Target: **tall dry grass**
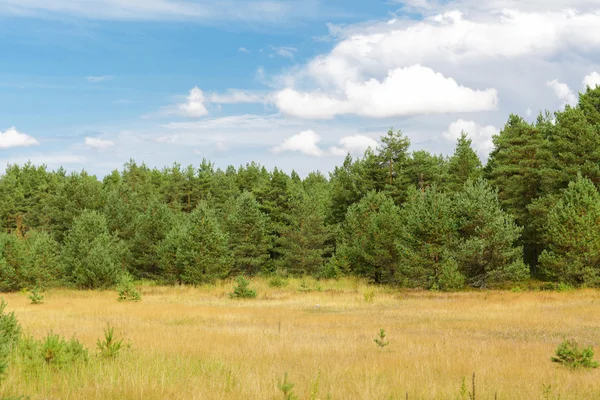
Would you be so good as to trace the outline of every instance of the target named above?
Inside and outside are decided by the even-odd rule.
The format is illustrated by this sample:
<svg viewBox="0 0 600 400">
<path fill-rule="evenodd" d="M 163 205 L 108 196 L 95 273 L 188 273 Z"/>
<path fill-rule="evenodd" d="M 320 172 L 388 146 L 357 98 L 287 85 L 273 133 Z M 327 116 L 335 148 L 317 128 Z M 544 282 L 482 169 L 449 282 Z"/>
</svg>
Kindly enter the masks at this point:
<svg viewBox="0 0 600 400">
<path fill-rule="evenodd" d="M 114 361 L 102 361 L 93 356 L 87 366 L 61 370 L 47 368 L 34 377 L 19 365 L 12 365 L 6 380 L 0 385 L 0 397 L 27 395 L 34 399 L 281 399 L 277 384 L 287 372 L 300 399 L 307 399 L 312 386 L 319 375 L 318 399 L 404 399 L 407 392 L 410 399 L 458 399 L 463 376 L 469 386 L 472 373 L 476 373 L 477 399 L 542 399 L 550 385 L 550 399 L 600 399 L 600 371 L 571 371 L 549 361 L 555 348 L 563 339 L 573 337 L 581 343 L 598 347 L 600 340 L 600 292 L 588 290 L 561 293 L 539 292 L 479 292 L 448 294 L 424 292 L 405 292 L 366 286 L 363 282 L 352 280 L 317 282 L 309 280 L 310 287 L 321 286 L 321 291 L 299 292 L 299 280 L 291 281 L 289 286 L 279 289 L 269 287 L 266 280 L 254 280 L 252 286 L 260 292 L 257 300 L 229 300 L 230 281 L 208 288 L 143 286 L 141 303 L 118 302 L 116 292 L 83 292 L 63 290 L 47 292 L 44 305 L 31 305 L 24 294 L 4 295 L 10 310 L 14 310 L 26 333 L 42 338 L 50 330 L 68 337 L 75 336 L 92 349 L 108 323 L 133 346 Z M 386 330 L 390 345 L 381 350 L 373 341 L 381 327 Z M 364 293 L 372 290 L 376 292 L 372 302 L 365 301 Z"/>
</svg>

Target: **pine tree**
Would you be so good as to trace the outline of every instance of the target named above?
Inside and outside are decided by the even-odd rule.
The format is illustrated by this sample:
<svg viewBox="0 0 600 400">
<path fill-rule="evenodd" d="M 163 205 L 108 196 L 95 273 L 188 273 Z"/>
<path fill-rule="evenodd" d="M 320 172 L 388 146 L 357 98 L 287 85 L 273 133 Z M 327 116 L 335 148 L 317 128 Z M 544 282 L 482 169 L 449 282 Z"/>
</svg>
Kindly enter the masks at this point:
<svg viewBox="0 0 600 400">
<path fill-rule="evenodd" d="M 304 190 L 300 190 L 291 201 L 290 219 L 292 223 L 284 228 L 281 238 L 282 256 L 278 265 L 284 270 L 295 275 L 314 274 L 321 271 L 326 256 L 330 255 L 332 251 L 331 241 L 332 237 L 331 229 L 325 225 L 325 208 L 323 204 L 319 204 L 318 200 L 307 195 Z"/>
<path fill-rule="evenodd" d="M 232 260 L 229 254 L 227 235 L 222 231 L 219 223 L 214 213 L 205 202 L 201 202 L 184 223 L 177 223 L 160 245 L 161 263 L 163 271 L 179 282 L 194 285 L 213 282 L 228 275 L 232 266 Z"/>
<path fill-rule="evenodd" d="M 349 208 L 345 221 L 341 225 L 336 254 L 337 258 L 347 260 L 353 273 L 367 277 L 377 283 L 394 283 L 396 279 L 397 268 L 400 260 L 397 249 L 396 242 L 401 233 L 399 210 L 391 198 L 385 194 L 371 191 L 360 201 Z"/>
<path fill-rule="evenodd" d="M 459 240 L 453 255 L 468 283 L 476 287 L 485 287 L 489 284 L 510 281 L 514 282 L 523 280 L 528 277 L 529 271 L 522 259 L 523 252 L 522 247 L 516 245 L 522 229 L 516 225 L 513 217 L 501 209 L 496 192 L 486 181 L 480 180 L 476 182 L 467 181 L 462 190 L 456 194 L 456 205 L 457 225 Z"/>
<path fill-rule="evenodd" d="M 447 164 L 446 159 L 442 156 L 431 155 L 429 152 L 423 150 L 413 152 L 411 156 L 406 162 L 406 166 L 402 172 L 406 188 L 405 192 L 402 198 L 405 200 L 407 191 L 409 186 L 415 187 L 420 190 L 433 186 L 439 187 L 445 183 L 447 175 Z"/>
<path fill-rule="evenodd" d="M 598 233 L 600 229 L 600 194 L 592 181 L 579 175 L 568 187 L 549 211 L 545 228 L 545 237 L 548 245 L 540 257 L 540 269 L 551 279 L 575 285 L 600 286 L 600 237 Z"/>
<path fill-rule="evenodd" d="M 458 191 L 462 189 L 464 184 L 469 180 L 476 181 L 482 176 L 482 164 L 477 154 L 472 148 L 472 140 L 468 138 L 467 134 L 463 131 L 457 142 L 453 156 L 449 159 L 448 166 L 448 173 L 449 189 L 453 191 Z"/>
<path fill-rule="evenodd" d="M 93 289 L 107 288 L 117 284 L 124 270 L 122 263 L 125 250 L 122 242 L 109 232 L 105 215 L 98 212 L 87 210 L 73 220 L 73 225 L 66 238 L 63 250 L 63 258 L 66 271 L 72 282 L 80 288 Z"/>
<path fill-rule="evenodd" d="M 230 272 L 233 275 L 254 275 L 262 271 L 266 266 L 269 260 L 269 251 L 271 240 L 267 230 L 268 218 L 260 209 L 260 205 L 255 199 L 252 193 L 244 192 L 237 198 L 234 208 L 227 221 L 227 226 L 230 239 L 229 243 L 233 260 L 233 266 Z"/>
</svg>

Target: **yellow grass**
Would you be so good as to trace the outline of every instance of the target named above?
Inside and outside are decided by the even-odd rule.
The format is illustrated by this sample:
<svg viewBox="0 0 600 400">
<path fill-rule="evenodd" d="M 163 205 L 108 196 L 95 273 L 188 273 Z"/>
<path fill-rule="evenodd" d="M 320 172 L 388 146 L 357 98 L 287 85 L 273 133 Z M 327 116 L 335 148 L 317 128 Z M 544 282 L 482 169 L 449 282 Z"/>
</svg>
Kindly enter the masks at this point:
<svg viewBox="0 0 600 400">
<path fill-rule="evenodd" d="M 93 356 L 87 366 L 57 371 L 47 367 L 40 376 L 33 377 L 18 365 L 12 365 L 0 391 L 0 397 L 26 395 L 34 399 L 282 399 L 277 383 L 287 373 L 300 399 L 308 399 L 313 382 L 320 376 L 317 399 L 404 399 L 407 392 L 410 399 L 458 399 L 462 377 L 466 377 L 469 388 L 472 372 L 476 373 L 477 399 L 525 399 L 544 399 L 544 387 L 550 385 L 550 399 L 600 399 L 600 370 L 572 371 L 549 361 L 556 347 L 564 338 L 574 338 L 582 344 L 598 347 L 600 340 L 600 292 L 590 290 L 561 293 L 537 292 L 478 292 L 451 294 L 420 292 L 405 292 L 369 287 L 360 281 L 320 282 L 322 291 L 299 292 L 297 279 L 283 289 L 270 288 L 265 280 L 254 280 L 252 286 L 260 292 L 257 300 L 229 300 L 230 281 L 211 287 L 163 287 L 143 286 L 141 303 L 118 302 L 116 292 L 84 292 L 61 290 L 47 292 L 44 305 L 31 305 L 24 294 L 4 295 L 10 310 L 14 310 L 26 333 L 41 337 L 51 330 L 69 338 L 74 335 L 94 352 L 96 339 L 101 337 L 107 322 L 133 347 L 113 362 L 102 361 Z M 381 351 L 373 341 L 380 327 L 386 330 L 390 344 Z M 375 290 L 374 301 L 365 302 L 364 292 Z"/>
</svg>

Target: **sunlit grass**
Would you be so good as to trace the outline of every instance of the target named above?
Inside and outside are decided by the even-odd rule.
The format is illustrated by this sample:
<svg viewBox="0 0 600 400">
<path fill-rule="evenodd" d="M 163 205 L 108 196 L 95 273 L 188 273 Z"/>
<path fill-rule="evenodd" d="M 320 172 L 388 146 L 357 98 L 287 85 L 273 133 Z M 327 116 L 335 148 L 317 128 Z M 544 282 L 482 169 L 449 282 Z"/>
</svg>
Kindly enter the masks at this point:
<svg viewBox="0 0 600 400">
<path fill-rule="evenodd" d="M 370 287 L 360 280 L 320 281 L 306 279 L 311 291 L 298 291 L 302 280 L 293 280 L 284 288 L 271 288 L 267 279 L 253 279 L 251 287 L 257 290 L 258 298 L 250 300 L 232 300 L 227 295 L 232 289 L 232 281 L 199 288 L 183 287 L 142 286 L 142 302 L 119 302 L 115 291 L 89 292 L 58 290 L 45 293 L 44 305 L 31 305 L 25 294 L 3 295 L 28 334 L 41 338 L 51 330 L 69 338 L 74 335 L 94 352 L 96 340 L 102 336 L 108 322 L 132 346 L 113 361 L 104 361 L 92 355 L 88 366 L 63 369 L 42 368 L 35 376 L 19 364 L 12 364 L 7 377 L 0 387 L 0 397 L 26 395 L 34 399 L 281 399 L 277 384 L 286 373 L 300 399 L 307 399 L 312 384 L 320 372 L 319 399 L 404 399 L 407 392 L 411 399 L 459 399 L 461 380 L 465 376 L 470 389 L 470 376 L 475 372 L 478 399 L 525 399 L 543 399 L 544 387 L 551 386 L 551 399 L 600 399 L 600 370 L 572 371 L 549 361 L 556 347 L 564 338 L 574 338 L 583 345 L 599 346 L 600 340 L 600 292 L 589 290 L 565 292 L 494 292 L 445 293 L 401 291 L 379 287 Z M 373 341 L 381 327 L 385 329 L 390 345 L 380 350 Z M 365 301 L 364 294 L 370 290 L 376 294 L 371 302 Z"/>
</svg>

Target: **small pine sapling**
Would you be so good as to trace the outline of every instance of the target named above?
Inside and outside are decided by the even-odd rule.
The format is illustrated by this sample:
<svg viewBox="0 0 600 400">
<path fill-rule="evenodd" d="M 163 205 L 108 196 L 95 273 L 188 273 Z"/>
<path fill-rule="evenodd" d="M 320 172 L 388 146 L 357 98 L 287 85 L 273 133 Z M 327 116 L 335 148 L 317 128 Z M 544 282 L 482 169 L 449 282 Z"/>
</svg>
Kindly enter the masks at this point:
<svg viewBox="0 0 600 400">
<path fill-rule="evenodd" d="M 562 364 L 572 369 L 585 368 L 597 368 L 600 364 L 593 360 L 594 354 L 594 349 L 590 346 L 586 348 L 580 348 L 578 344 L 575 340 L 571 339 L 572 340 L 565 340 L 557 347 L 555 356 L 551 358 L 551 361 Z"/>
<path fill-rule="evenodd" d="M 123 340 L 116 340 L 114 334 L 114 328 L 107 324 L 107 327 L 104 331 L 104 342 L 98 339 L 97 343 L 97 347 L 99 351 L 99 355 L 103 358 L 110 359 L 115 359 L 118 355 L 121 349 Z"/>
<path fill-rule="evenodd" d="M 141 296 L 134 283 L 133 277 L 128 273 L 127 273 L 122 276 L 118 288 L 118 295 L 119 293 L 118 301 L 141 301 Z"/>
<path fill-rule="evenodd" d="M 283 380 L 278 383 L 278 387 L 279 389 L 283 394 L 283 399 L 286 400 L 296 400 L 297 396 L 293 393 L 293 388 L 295 384 L 288 381 L 288 375 L 289 374 L 285 373 Z"/>
<path fill-rule="evenodd" d="M 298 289 L 298 291 L 307 292 L 311 291 L 311 289 L 306 280 L 304 279 L 303 278 Z"/>
<path fill-rule="evenodd" d="M 385 341 L 386 335 L 385 329 L 381 328 L 377 338 L 373 339 L 376 344 L 382 349 L 388 345 L 389 345 L 389 341 Z"/>
<path fill-rule="evenodd" d="M 372 303 L 375 297 L 375 291 L 373 290 L 369 290 L 364 293 L 364 298 L 365 302 L 370 303 Z"/>
<path fill-rule="evenodd" d="M 250 282 L 243 276 L 238 276 L 236 279 L 236 284 L 234 288 L 233 292 L 229 293 L 229 298 L 256 298 L 257 294 L 256 291 L 249 288 Z"/>
<path fill-rule="evenodd" d="M 36 287 L 32 289 L 31 294 L 27 297 L 31 300 L 31 304 L 43 304 L 44 297 L 41 293 L 40 288 Z"/>
</svg>

